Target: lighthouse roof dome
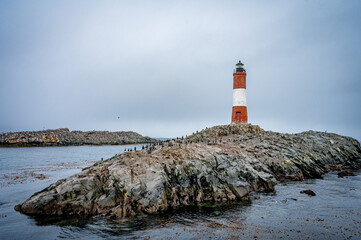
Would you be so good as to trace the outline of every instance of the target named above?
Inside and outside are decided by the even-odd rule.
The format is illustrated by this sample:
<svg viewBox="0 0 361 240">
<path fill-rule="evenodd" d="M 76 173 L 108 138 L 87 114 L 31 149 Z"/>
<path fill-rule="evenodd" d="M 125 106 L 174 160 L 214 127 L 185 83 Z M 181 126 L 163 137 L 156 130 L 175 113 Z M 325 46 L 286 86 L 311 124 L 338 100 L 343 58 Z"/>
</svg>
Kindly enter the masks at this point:
<svg viewBox="0 0 361 240">
<path fill-rule="evenodd" d="M 235 65 L 238 66 L 244 66 L 244 65 L 241 61 L 240 59 L 239 62 Z"/>
</svg>

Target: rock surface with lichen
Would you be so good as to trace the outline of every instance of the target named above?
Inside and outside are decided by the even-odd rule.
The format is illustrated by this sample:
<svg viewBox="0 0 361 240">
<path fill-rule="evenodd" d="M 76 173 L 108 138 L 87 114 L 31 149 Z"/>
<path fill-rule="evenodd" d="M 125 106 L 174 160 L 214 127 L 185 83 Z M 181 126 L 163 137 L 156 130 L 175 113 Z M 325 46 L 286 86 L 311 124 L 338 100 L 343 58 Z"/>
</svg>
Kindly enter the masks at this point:
<svg viewBox="0 0 361 240">
<path fill-rule="evenodd" d="M 59 128 L 61 129 L 38 131 L 31 131 L 8 133 L 0 134 L 0 147 L 18 147 L 41 146 L 61 146 L 84 145 L 113 145 L 130 144 L 147 143 L 156 142 L 158 141 L 149 137 L 145 137 L 135 132 L 129 131 L 114 132 L 104 131 L 70 131 L 66 128 Z"/>
<path fill-rule="evenodd" d="M 347 168 L 361 168 L 361 152 L 360 143 L 352 138 L 329 133 L 310 131 L 297 134 L 283 134 L 264 130 L 257 126 L 249 124 L 231 124 L 233 125 L 216 126 L 196 133 L 184 139 L 180 139 L 153 145 L 139 151 L 127 152 L 99 162 L 77 174 L 68 178 L 60 180 L 32 196 L 23 203 L 15 206 L 15 210 L 31 215 L 53 215 L 66 216 L 70 215 L 89 216 L 100 215 L 117 218 L 134 215 L 140 212 L 151 214 L 180 206 L 208 202 L 214 202 L 237 201 L 248 198 L 253 191 L 273 192 L 276 182 L 284 179 L 301 180 L 305 178 L 317 178 L 331 170 Z"/>
</svg>

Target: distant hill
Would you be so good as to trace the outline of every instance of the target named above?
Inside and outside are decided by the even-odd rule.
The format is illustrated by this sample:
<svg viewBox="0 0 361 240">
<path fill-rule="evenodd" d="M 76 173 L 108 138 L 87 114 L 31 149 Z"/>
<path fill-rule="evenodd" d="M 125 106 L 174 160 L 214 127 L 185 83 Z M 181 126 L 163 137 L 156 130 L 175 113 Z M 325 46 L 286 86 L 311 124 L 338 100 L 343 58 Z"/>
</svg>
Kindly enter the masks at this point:
<svg viewBox="0 0 361 240">
<path fill-rule="evenodd" d="M 106 131 L 70 131 L 66 128 L 61 128 L 61 129 L 38 131 L 31 131 L 8 133 L 0 134 L 0 147 L 16 146 L 20 147 L 39 146 L 61 146 L 84 145 L 117 145 L 128 144 L 149 143 L 158 142 L 159 140 L 143 136 L 135 132 L 129 131 L 112 132 Z"/>
</svg>

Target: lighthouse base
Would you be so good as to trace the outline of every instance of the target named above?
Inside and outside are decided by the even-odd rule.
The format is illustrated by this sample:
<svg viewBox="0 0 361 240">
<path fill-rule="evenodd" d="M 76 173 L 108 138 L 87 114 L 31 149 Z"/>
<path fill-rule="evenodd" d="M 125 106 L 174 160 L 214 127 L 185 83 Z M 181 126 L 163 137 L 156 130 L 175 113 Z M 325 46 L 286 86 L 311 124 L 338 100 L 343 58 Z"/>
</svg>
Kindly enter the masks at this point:
<svg viewBox="0 0 361 240">
<path fill-rule="evenodd" d="M 247 107 L 245 106 L 233 106 L 232 109 L 232 119 L 231 123 L 248 123 L 247 111 Z"/>
</svg>

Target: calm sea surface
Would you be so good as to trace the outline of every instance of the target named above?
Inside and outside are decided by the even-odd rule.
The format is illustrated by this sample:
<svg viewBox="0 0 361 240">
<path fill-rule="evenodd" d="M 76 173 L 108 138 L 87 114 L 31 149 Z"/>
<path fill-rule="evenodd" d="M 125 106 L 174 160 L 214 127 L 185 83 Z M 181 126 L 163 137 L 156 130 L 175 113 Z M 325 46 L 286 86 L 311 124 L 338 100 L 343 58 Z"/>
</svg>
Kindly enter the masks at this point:
<svg viewBox="0 0 361 240">
<path fill-rule="evenodd" d="M 206 205 L 183 208 L 152 216 L 138 215 L 133 218 L 117 220 L 107 220 L 103 218 L 82 219 L 78 218 L 36 218 L 27 216 L 14 211 L 13 207 L 57 180 L 80 172 L 83 167 L 92 165 L 96 161 L 107 158 L 124 151 L 124 148 L 140 149 L 142 145 L 129 145 L 125 146 L 86 146 L 64 147 L 20 148 L 0 148 L 0 239 L 150 239 L 300 239 L 361 239 L 361 176 L 359 171 L 356 177 L 337 178 L 336 173 L 328 173 L 323 179 L 309 180 L 284 184 L 278 184 L 274 193 L 266 194 L 254 194 L 261 199 L 230 205 Z M 312 189 L 317 195 L 313 197 L 299 193 L 305 189 Z"/>
</svg>

